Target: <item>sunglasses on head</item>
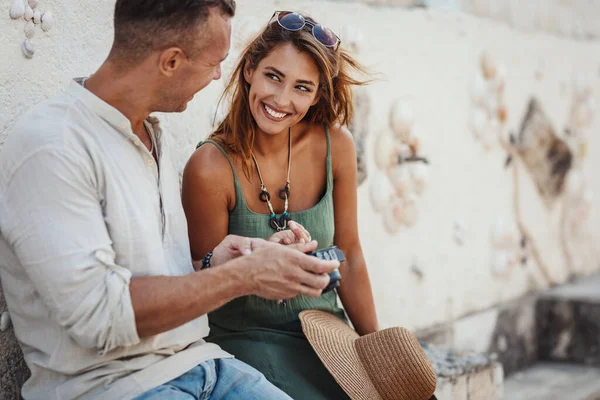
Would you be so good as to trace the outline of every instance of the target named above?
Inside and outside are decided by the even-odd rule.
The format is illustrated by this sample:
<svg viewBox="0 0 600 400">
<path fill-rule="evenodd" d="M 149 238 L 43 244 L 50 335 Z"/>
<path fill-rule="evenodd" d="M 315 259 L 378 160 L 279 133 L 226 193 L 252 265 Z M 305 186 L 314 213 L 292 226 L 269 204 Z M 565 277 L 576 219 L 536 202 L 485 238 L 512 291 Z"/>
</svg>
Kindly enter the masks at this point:
<svg viewBox="0 0 600 400">
<path fill-rule="evenodd" d="M 306 20 L 303 16 L 295 12 L 285 11 L 276 11 L 271 18 L 269 22 L 273 22 L 274 18 L 282 28 L 289 31 L 300 31 L 307 25 L 312 27 L 311 32 L 314 38 L 320 42 L 320 43 L 329 48 L 337 48 L 341 40 L 337 34 L 330 29 L 320 24 L 315 24 Z"/>
</svg>

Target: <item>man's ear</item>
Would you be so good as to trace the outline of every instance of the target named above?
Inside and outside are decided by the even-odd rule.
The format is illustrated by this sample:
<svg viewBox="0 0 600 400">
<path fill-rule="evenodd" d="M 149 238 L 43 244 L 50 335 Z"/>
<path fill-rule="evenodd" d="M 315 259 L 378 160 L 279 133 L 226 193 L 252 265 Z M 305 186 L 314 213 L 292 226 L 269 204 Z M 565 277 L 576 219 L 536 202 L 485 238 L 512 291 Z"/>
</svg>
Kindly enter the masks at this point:
<svg viewBox="0 0 600 400">
<path fill-rule="evenodd" d="M 176 47 L 172 47 L 167 49 L 166 49 L 160 54 L 158 67 L 162 74 L 169 77 L 173 75 L 177 69 L 181 68 L 186 59 L 185 53 L 180 48 Z"/>
</svg>

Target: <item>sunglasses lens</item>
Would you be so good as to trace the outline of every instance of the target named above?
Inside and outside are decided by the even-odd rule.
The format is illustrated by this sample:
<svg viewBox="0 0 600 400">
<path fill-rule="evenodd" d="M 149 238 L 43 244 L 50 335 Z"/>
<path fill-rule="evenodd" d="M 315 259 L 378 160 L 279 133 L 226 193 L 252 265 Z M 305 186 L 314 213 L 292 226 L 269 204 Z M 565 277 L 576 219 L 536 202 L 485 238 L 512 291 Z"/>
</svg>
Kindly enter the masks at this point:
<svg viewBox="0 0 600 400">
<path fill-rule="evenodd" d="M 305 26 L 305 22 L 304 17 L 296 13 L 292 12 L 281 12 L 278 16 L 278 21 L 281 26 L 287 30 L 296 31 L 301 30 Z"/>
<path fill-rule="evenodd" d="M 324 27 L 321 25 L 315 25 L 312 30 L 314 37 L 318 40 L 324 45 L 328 47 L 333 47 L 337 45 L 338 39 L 336 35 L 333 31 L 328 28 Z"/>
</svg>

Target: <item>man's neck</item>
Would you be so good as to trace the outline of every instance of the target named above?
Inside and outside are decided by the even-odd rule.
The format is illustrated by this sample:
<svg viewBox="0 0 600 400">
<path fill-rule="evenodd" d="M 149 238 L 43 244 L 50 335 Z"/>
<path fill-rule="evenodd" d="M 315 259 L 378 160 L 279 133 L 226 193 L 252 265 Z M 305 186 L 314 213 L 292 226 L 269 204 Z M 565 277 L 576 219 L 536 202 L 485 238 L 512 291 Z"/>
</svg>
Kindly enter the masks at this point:
<svg viewBox="0 0 600 400">
<path fill-rule="evenodd" d="M 114 66 L 109 62 L 105 62 L 92 76 L 85 81 L 85 88 L 93 93 L 98 97 L 118 110 L 126 117 L 130 120 L 133 132 L 136 133 L 144 130 L 143 123 L 147 118 L 151 112 L 148 100 L 151 99 L 151 94 L 147 79 L 145 79 L 134 71 L 123 74 L 118 72 Z"/>
</svg>

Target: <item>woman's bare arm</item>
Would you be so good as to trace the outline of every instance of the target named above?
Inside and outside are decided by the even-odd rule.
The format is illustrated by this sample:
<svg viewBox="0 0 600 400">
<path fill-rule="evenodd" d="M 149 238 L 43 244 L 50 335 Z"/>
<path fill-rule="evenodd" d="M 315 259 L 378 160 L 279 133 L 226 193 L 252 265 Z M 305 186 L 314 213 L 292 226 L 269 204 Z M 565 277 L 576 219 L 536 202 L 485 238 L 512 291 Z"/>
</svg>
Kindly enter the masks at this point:
<svg viewBox="0 0 600 400">
<path fill-rule="evenodd" d="M 235 204 L 235 193 L 233 173 L 227 159 L 213 144 L 207 143 L 193 153 L 184 170 L 182 188 L 182 201 L 188 224 L 188 232 L 192 257 L 195 260 L 201 260 L 205 254 L 211 251 L 224 239 L 228 232 L 229 209 Z"/>
<path fill-rule="evenodd" d="M 334 182 L 333 196 L 335 215 L 335 232 L 334 243 L 346 254 L 346 262 L 342 263 L 340 270 L 342 278 L 338 293 L 346 311 L 356 330 L 361 335 L 369 334 L 378 330 L 378 323 L 368 271 L 359 239 L 357 217 L 357 171 L 356 154 L 353 137 L 346 128 L 337 127 L 331 129 L 332 159 Z"/>
</svg>

